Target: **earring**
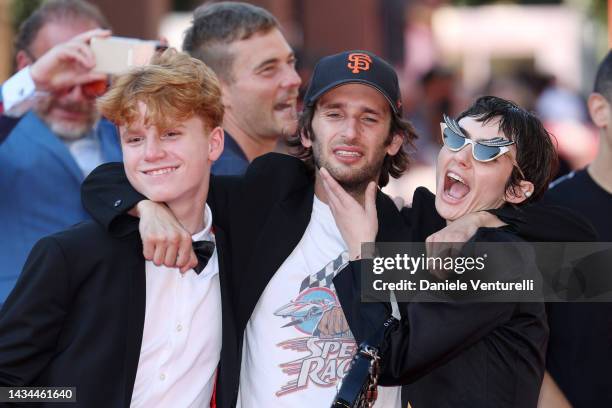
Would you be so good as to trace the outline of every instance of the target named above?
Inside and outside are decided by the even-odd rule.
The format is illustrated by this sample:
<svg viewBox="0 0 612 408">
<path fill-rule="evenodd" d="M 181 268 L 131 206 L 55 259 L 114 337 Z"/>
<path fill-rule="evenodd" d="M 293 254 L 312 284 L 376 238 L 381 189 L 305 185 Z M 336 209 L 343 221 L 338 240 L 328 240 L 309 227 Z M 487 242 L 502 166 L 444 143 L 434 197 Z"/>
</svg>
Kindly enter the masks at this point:
<svg viewBox="0 0 612 408">
<path fill-rule="evenodd" d="M 524 193 L 525 197 L 529 198 L 532 194 L 532 193 L 531 191 L 527 191 L 525 192 Z"/>
</svg>

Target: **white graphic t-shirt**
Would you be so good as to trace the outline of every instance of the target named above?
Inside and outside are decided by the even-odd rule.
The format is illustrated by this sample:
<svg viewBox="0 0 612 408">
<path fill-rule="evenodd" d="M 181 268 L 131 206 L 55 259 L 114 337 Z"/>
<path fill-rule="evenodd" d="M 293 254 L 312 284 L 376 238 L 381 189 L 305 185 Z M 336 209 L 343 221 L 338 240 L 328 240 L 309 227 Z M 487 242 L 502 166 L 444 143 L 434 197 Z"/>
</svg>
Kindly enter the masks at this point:
<svg viewBox="0 0 612 408">
<path fill-rule="evenodd" d="M 300 242 L 271 279 L 259 300 L 245 329 L 238 401 L 238 408 L 276 407 L 329 407 L 336 394 L 336 385 L 348 370 L 353 355 L 357 347 L 343 314 L 332 283 L 333 278 L 347 262 L 346 246 L 336 225 L 329 207 L 315 197 L 310 222 Z M 400 387 L 380 387 L 376 408 L 393 408 L 401 406 Z"/>
</svg>

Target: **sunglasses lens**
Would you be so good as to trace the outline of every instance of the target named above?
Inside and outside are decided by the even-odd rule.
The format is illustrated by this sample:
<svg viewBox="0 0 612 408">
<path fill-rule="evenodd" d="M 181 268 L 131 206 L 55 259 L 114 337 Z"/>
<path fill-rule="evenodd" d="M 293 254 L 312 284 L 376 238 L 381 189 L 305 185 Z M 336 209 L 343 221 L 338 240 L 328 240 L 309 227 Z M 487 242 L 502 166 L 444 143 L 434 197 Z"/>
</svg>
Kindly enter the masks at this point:
<svg viewBox="0 0 612 408">
<path fill-rule="evenodd" d="M 483 144 L 476 143 L 474 146 L 474 154 L 476 159 L 480 161 L 488 161 L 493 159 L 500 155 L 501 150 L 500 147 L 481 145 Z"/>
<path fill-rule="evenodd" d="M 96 81 L 87 83 L 82 85 L 82 90 L 84 94 L 88 97 L 93 98 L 98 97 L 102 95 L 106 92 L 108 85 L 106 80 Z"/>
<path fill-rule="evenodd" d="M 453 132 L 450 128 L 445 128 L 443 134 L 444 143 L 450 150 L 455 150 L 459 149 L 464 146 L 465 142 L 465 138 Z"/>
</svg>

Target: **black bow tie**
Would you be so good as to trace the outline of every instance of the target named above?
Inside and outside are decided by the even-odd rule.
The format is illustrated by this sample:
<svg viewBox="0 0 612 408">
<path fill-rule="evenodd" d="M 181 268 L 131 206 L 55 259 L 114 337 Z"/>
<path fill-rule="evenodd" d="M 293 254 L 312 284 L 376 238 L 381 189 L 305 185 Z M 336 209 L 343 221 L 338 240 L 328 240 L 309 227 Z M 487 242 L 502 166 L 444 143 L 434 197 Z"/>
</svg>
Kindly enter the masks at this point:
<svg viewBox="0 0 612 408">
<path fill-rule="evenodd" d="M 195 253 L 198 260 L 198 265 L 194 269 L 197 274 L 200 274 L 201 272 L 206 266 L 214 251 L 215 247 L 215 243 L 210 241 L 203 240 L 201 241 L 194 241 L 192 245 Z"/>
</svg>

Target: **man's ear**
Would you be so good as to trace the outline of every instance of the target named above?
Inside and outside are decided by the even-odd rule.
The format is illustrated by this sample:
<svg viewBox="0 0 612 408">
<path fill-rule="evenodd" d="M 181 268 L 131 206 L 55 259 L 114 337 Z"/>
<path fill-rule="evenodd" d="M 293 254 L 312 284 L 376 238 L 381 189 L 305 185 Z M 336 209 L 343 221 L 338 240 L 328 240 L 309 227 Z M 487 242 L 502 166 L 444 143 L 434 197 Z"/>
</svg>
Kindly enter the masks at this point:
<svg viewBox="0 0 612 408">
<path fill-rule="evenodd" d="M 587 103 L 588 108 L 590 116 L 593 122 L 598 128 L 602 128 L 610 126 L 610 105 L 606 98 L 602 95 L 594 92 L 589 95 Z"/>
<path fill-rule="evenodd" d="M 209 153 L 208 157 L 210 161 L 214 161 L 218 160 L 222 153 L 224 148 L 224 130 L 220 127 L 215 127 L 210 133 L 208 137 L 209 141 Z"/>
<path fill-rule="evenodd" d="M 402 148 L 403 140 L 402 136 L 398 134 L 394 134 L 394 135 L 391 142 L 387 147 L 386 151 L 388 155 L 393 156 L 395 156 L 399 151 Z"/>
<path fill-rule="evenodd" d="M 33 63 L 33 62 L 30 58 L 25 51 L 21 50 L 17 52 L 16 57 L 17 70 L 20 70 L 29 65 Z"/>
<path fill-rule="evenodd" d="M 506 190 L 505 197 L 505 201 L 514 204 L 520 204 L 526 200 L 532 195 L 534 191 L 534 184 L 528 181 L 522 180 L 518 186 L 511 186 Z"/>
<path fill-rule="evenodd" d="M 304 131 L 301 131 L 300 134 L 300 138 L 302 145 L 306 148 L 311 148 L 312 146 L 312 140 L 308 137 L 305 135 Z"/>
</svg>

